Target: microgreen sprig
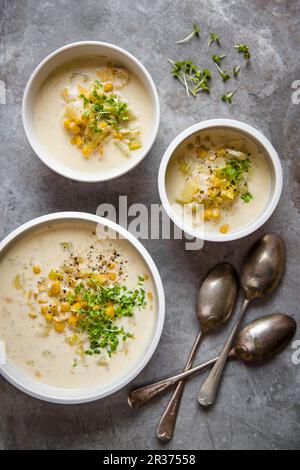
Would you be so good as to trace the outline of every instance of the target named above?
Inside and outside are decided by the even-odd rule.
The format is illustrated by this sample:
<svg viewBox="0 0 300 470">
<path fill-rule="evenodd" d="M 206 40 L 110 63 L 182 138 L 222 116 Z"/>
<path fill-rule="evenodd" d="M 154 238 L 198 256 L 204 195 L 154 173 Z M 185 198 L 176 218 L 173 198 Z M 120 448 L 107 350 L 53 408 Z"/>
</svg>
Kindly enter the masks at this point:
<svg viewBox="0 0 300 470">
<path fill-rule="evenodd" d="M 182 39 L 176 42 L 176 44 L 183 44 L 188 42 L 194 38 L 195 37 L 200 37 L 201 29 L 199 25 L 195 23 L 193 25 L 193 29 L 191 33 L 189 35 Z"/>
<path fill-rule="evenodd" d="M 213 54 L 212 56 L 212 60 L 217 64 L 220 64 L 222 60 L 227 56 L 225 55 L 217 55 Z"/>
<path fill-rule="evenodd" d="M 241 67 L 240 65 L 234 65 L 233 68 L 233 76 L 236 77 L 239 75 Z"/>
<path fill-rule="evenodd" d="M 223 70 L 219 67 L 218 63 L 215 62 L 216 67 L 224 82 L 227 81 L 230 77 L 229 72 L 228 74 L 227 70 Z"/>
<path fill-rule="evenodd" d="M 210 47 L 214 42 L 219 46 L 221 45 L 220 40 L 220 36 L 213 32 L 210 32 L 210 40 L 209 40 L 207 49 L 208 51 Z"/>
<path fill-rule="evenodd" d="M 237 44 L 233 47 L 240 53 L 243 53 L 243 56 L 245 60 L 249 60 L 251 56 L 250 52 L 250 48 L 249 45 L 240 43 L 241 44 Z"/>
<path fill-rule="evenodd" d="M 172 75 L 180 81 L 185 87 L 187 95 L 188 97 L 191 93 L 194 97 L 199 91 L 209 92 L 209 81 L 211 77 L 211 73 L 207 68 L 201 69 L 196 66 L 191 60 L 183 61 L 175 61 L 172 59 L 167 59 L 173 68 Z"/>
<path fill-rule="evenodd" d="M 236 90 L 229 92 L 222 95 L 221 98 L 221 99 L 223 102 L 232 103 L 232 99 L 234 95 L 236 92 Z"/>
</svg>

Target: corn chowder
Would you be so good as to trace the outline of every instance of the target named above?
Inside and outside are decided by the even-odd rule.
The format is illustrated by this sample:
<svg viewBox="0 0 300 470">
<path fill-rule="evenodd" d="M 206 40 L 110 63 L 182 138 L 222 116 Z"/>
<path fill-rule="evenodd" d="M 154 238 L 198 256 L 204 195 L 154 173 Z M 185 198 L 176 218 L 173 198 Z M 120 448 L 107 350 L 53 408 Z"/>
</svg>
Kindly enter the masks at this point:
<svg viewBox="0 0 300 470">
<path fill-rule="evenodd" d="M 153 111 L 150 98 L 144 86 L 138 77 L 133 73 L 103 57 L 93 57 L 77 60 L 67 63 L 50 74 L 41 87 L 36 99 L 34 117 L 38 137 L 41 143 L 50 154 L 61 163 L 73 169 L 89 172 L 107 170 L 128 166 L 133 158 L 136 158 L 149 138 L 153 116 Z"/>
<path fill-rule="evenodd" d="M 176 214 L 181 218 L 184 205 L 194 214 L 202 210 L 200 219 L 205 231 L 225 233 L 241 229 L 249 224 L 261 214 L 269 199 L 271 186 L 271 175 L 269 165 L 262 149 L 256 143 L 245 136 L 233 130 L 213 129 L 193 136 L 179 146 L 172 157 L 168 166 L 166 176 L 166 184 L 167 194 Z"/>
<path fill-rule="evenodd" d="M 156 302 L 152 279 L 142 258 L 127 240 L 98 240 L 95 231 L 95 224 L 87 222 L 57 222 L 36 229 L 23 237 L 5 252 L 0 262 L 0 275 L 2 280 L 0 288 L 1 307 L 0 312 L 1 325 L 0 338 L 5 343 L 7 359 L 31 377 L 48 385 L 65 388 L 83 388 L 101 384 L 105 385 L 127 374 L 145 353 L 151 341 L 156 318 Z"/>
</svg>

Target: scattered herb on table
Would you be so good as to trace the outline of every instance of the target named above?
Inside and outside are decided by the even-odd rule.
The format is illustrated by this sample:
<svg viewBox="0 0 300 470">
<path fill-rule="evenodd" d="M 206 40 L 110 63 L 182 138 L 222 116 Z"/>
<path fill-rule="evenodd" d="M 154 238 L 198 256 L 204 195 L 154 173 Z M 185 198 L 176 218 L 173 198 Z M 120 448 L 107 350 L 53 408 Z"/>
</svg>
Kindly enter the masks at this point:
<svg viewBox="0 0 300 470">
<path fill-rule="evenodd" d="M 216 64 L 220 64 L 222 60 L 227 56 L 225 55 L 214 55 L 216 54 L 212 55 L 212 59 Z"/>
<path fill-rule="evenodd" d="M 185 86 L 186 92 L 188 96 L 191 94 L 194 96 L 200 91 L 209 92 L 209 81 L 211 77 L 211 73 L 207 68 L 201 69 L 196 66 L 191 60 L 183 61 L 175 61 L 172 59 L 167 59 L 173 68 L 172 75 L 176 78 Z"/>
<path fill-rule="evenodd" d="M 239 75 L 241 67 L 240 65 L 234 65 L 233 68 L 233 76 L 236 77 Z"/>
<path fill-rule="evenodd" d="M 232 103 L 232 99 L 236 91 L 233 91 L 226 93 L 221 96 L 221 99 L 223 102 Z"/>
<path fill-rule="evenodd" d="M 249 60 L 251 56 L 250 51 L 250 47 L 246 44 L 240 44 L 242 43 L 235 45 L 234 47 L 239 53 L 243 53 L 243 56 L 245 60 Z"/>
<path fill-rule="evenodd" d="M 193 25 L 193 29 L 191 33 L 187 36 L 181 40 L 177 41 L 176 44 L 181 44 L 186 43 L 193 39 L 195 37 L 199 37 L 201 32 L 201 29 L 199 25 L 195 23 Z"/>
<path fill-rule="evenodd" d="M 219 67 L 218 63 L 215 62 L 216 67 L 224 82 L 228 80 L 229 78 L 230 80 L 230 76 L 228 72 L 226 71 L 228 70 L 223 70 Z"/>
<path fill-rule="evenodd" d="M 249 192 L 244 193 L 241 197 L 241 198 L 245 203 L 249 203 L 253 198 L 253 195 Z"/>
<path fill-rule="evenodd" d="M 220 39 L 220 38 L 216 33 L 212 32 L 210 32 L 210 39 L 208 43 L 208 49 L 207 47 L 208 51 L 210 47 L 213 43 L 215 43 L 219 46 L 221 46 Z"/>
</svg>

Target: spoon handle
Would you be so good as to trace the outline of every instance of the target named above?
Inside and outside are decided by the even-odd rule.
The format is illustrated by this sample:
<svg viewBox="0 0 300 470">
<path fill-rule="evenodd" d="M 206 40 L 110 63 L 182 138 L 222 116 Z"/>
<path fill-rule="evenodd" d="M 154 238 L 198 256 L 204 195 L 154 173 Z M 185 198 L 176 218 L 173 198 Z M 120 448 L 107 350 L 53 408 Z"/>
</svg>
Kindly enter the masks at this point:
<svg viewBox="0 0 300 470">
<path fill-rule="evenodd" d="M 174 432 L 178 412 L 185 384 L 185 378 L 178 383 L 172 396 L 158 424 L 156 434 L 158 439 L 164 442 L 167 442 L 171 440 Z M 203 337 L 202 331 L 200 332 L 197 337 L 194 343 L 186 364 L 184 369 L 184 373 L 185 372 L 191 369 L 194 359 L 200 343 Z"/>
<path fill-rule="evenodd" d="M 233 341 L 243 319 L 250 300 L 245 298 L 238 318 L 220 355 L 218 359 L 206 380 L 202 386 L 198 394 L 198 402 L 204 407 L 210 406 L 214 403 L 217 393 L 227 361 L 229 353 L 231 349 Z"/>
<path fill-rule="evenodd" d="M 131 408 L 137 409 L 145 405 L 149 401 L 155 397 L 160 394 L 171 386 L 177 383 L 183 379 L 185 379 L 197 373 L 202 371 L 208 367 L 212 365 L 217 361 L 218 357 L 212 359 L 191 369 L 155 383 L 147 385 L 138 389 L 131 391 L 128 395 L 128 403 Z"/>
</svg>

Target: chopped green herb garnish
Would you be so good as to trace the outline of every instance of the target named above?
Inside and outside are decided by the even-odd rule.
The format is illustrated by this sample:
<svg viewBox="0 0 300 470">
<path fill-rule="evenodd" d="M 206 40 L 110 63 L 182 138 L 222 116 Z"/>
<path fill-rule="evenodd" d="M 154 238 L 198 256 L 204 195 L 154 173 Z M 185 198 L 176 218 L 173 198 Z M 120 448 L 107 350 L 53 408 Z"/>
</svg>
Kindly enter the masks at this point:
<svg viewBox="0 0 300 470">
<path fill-rule="evenodd" d="M 241 67 L 240 65 L 234 65 L 233 68 L 233 76 L 236 77 L 237 77 L 240 71 Z"/>
<path fill-rule="evenodd" d="M 220 173 L 222 177 L 227 179 L 231 184 L 235 184 L 236 185 L 242 178 L 244 174 L 245 173 L 249 172 L 249 171 L 251 167 L 251 162 L 249 158 L 247 158 L 242 160 L 236 159 L 231 159 L 227 162 L 225 167 L 220 170 Z"/>
<path fill-rule="evenodd" d="M 82 94 L 79 97 L 83 100 L 84 110 L 84 117 L 88 119 L 88 126 L 95 134 L 104 132 L 99 126 L 99 122 L 105 122 L 117 130 L 126 122 L 130 119 L 130 112 L 127 103 L 121 101 L 119 95 L 115 93 L 104 93 L 102 84 L 97 80 L 94 81 L 94 86 L 89 96 Z"/>
<path fill-rule="evenodd" d="M 249 203 L 253 198 L 253 195 L 249 192 L 244 193 L 241 197 L 241 198 L 245 203 Z"/>
<path fill-rule="evenodd" d="M 242 43 L 235 45 L 234 47 L 239 53 L 243 53 L 243 56 L 245 60 L 249 60 L 251 56 L 250 51 L 250 47 L 246 44 L 240 44 Z"/>
<path fill-rule="evenodd" d="M 215 63 L 216 67 L 224 82 L 230 78 L 230 76 L 228 72 L 226 71 L 228 70 L 222 70 L 217 63 Z"/>
<path fill-rule="evenodd" d="M 208 43 L 208 51 L 212 43 L 216 42 L 215 43 L 219 46 L 221 45 L 220 42 L 220 38 L 216 33 L 212 32 L 210 32 L 210 39 Z"/>
<path fill-rule="evenodd" d="M 214 55 L 216 54 L 212 55 L 212 59 L 216 64 L 220 64 L 222 60 L 227 56 L 225 55 Z"/>
<path fill-rule="evenodd" d="M 123 327 L 117 324 L 115 320 L 119 318 L 133 316 L 134 308 L 144 308 L 146 304 L 145 299 L 145 292 L 143 288 L 143 280 L 140 278 L 136 288 L 131 290 L 125 286 L 121 286 L 117 284 L 112 286 L 104 286 L 96 283 L 91 287 L 81 291 L 82 298 L 85 303 L 84 308 L 80 308 L 77 313 L 78 317 L 78 328 L 83 332 L 87 333 L 90 344 L 85 353 L 89 355 L 96 354 L 101 354 L 102 349 L 106 350 L 110 357 L 116 350 L 121 340 L 125 341 L 133 335 Z M 113 318 L 110 317 L 109 310 L 113 306 L 114 313 Z"/>
<path fill-rule="evenodd" d="M 180 81 L 184 85 L 188 97 L 191 93 L 194 97 L 199 91 L 209 92 L 209 82 L 211 75 L 210 71 L 206 68 L 200 70 L 191 60 L 183 61 L 175 61 L 171 59 L 167 59 L 173 68 L 172 75 Z"/>
<path fill-rule="evenodd" d="M 234 94 L 235 94 L 236 90 L 234 91 L 233 91 L 226 93 L 221 96 L 221 99 L 223 102 L 232 103 L 232 99 Z"/>
<path fill-rule="evenodd" d="M 201 32 L 201 28 L 195 22 L 193 25 L 193 29 L 191 33 L 183 39 L 176 42 L 176 44 L 182 44 L 188 42 L 195 37 L 199 37 Z"/>
<path fill-rule="evenodd" d="M 77 367 L 78 363 L 77 359 L 74 359 L 72 366 L 73 368 Z"/>
</svg>

